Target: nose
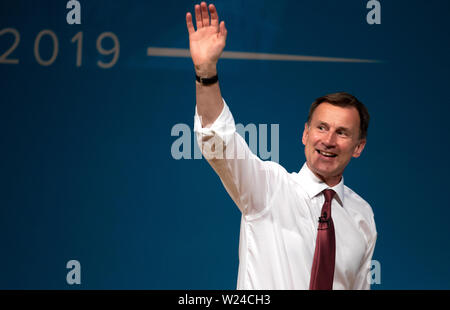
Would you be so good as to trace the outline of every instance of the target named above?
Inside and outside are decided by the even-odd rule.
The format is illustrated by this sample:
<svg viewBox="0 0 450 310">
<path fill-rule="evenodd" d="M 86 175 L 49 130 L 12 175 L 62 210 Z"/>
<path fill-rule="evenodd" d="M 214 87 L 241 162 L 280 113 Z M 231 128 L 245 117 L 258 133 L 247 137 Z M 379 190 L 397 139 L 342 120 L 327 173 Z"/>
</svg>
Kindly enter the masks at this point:
<svg viewBox="0 0 450 310">
<path fill-rule="evenodd" d="M 327 134 L 324 136 L 322 141 L 324 145 L 328 148 L 332 148 L 336 146 L 336 135 L 334 132 L 330 131 L 329 130 Z"/>
</svg>

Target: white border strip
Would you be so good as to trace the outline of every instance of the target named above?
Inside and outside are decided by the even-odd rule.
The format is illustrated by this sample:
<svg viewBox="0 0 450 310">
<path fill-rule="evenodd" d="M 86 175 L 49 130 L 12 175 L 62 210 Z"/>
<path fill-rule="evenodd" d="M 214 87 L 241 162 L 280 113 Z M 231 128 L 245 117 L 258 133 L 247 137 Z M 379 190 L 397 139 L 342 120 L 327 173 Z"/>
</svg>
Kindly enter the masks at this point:
<svg viewBox="0 0 450 310">
<path fill-rule="evenodd" d="M 293 61 L 316 62 L 335 62 L 358 63 L 380 63 L 383 61 L 376 60 L 345 58 L 323 57 L 315 56 L 293 55 L 279 54 L 257 53 L 242 52 L 224 51 L 221 56 L 221 58 L 232 59 L 260 60 L 283 61 Z M 190 58 L 190 53 L 188 49 L 167 48 L 147 47 L 147 56 L 172 57 Z"/>
</svg>

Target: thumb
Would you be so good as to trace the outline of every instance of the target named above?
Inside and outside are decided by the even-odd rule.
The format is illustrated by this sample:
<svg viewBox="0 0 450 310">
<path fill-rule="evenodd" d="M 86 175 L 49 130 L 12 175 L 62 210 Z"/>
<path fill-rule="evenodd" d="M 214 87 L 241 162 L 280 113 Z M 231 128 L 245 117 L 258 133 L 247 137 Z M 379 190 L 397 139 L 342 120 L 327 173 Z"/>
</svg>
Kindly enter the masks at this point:
<svg viewBox="0 0 450 310">
<path fill-rule="evenodd" d="M 225 26 L 225 22 L 223 21 L 222 21 L 219 26 L 219 32 L 220 36 L 224 38 L 225 40 L 227 35 L 227 30 Z"/>
</svg>

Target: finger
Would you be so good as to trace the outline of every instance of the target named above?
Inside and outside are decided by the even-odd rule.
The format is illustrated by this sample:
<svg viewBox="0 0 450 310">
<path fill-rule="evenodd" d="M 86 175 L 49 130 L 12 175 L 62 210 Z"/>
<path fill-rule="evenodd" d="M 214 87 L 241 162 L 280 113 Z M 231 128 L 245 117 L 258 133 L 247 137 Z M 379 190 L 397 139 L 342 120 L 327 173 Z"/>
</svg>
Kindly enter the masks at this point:
<svg viewBox="0 0 450 310">
<path fill-rule="evenodd" d="M 200 5 L 196 4 L 198 5 L 195 5 L 195 10 L 196 24 L 197 30 L 203 27 L 203 25 L 202 21 Z"/>
<path fill-rule="evenodd" d="M 219 29 L 219 19 L 217 11 L 214 5 L 212 4 L 209 5 L 209 9 L 211 16 L 211 25 L 215 27 L 217 29 Z"/>
<path fill-rule="evenodd" d="M 190 12 L 189 11 L 186 15 L 186 22 L 189 35 L 190 34 L 194 33 L 195 31 L 194 26 L 192 20 L 192 16 Z"/>
<path fill-rule="evenodd" d="M 205 2 L 202 2 L 201 5 L 201 9 L 202 21 L 203 27 L 208 27 L 210 24 L 209 15 L 207 6 Z"/>
</svg>

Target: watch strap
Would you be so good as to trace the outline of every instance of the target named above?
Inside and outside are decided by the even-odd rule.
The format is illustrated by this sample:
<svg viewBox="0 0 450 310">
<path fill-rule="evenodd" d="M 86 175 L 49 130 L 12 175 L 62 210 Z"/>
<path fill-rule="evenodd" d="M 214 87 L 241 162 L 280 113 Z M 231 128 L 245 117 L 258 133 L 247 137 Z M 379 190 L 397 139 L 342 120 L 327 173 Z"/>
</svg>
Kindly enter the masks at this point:
<svg viewBox="0 0 450 310">
<path fill-rule="evenodd" d="M 196 80 L 203 85 L 210 85 L 216 83 L 218 80 L 218 75 L 216 74 L 215 76 L 207 78 L 203 78 L 196 75 Z"/>
</svg>

